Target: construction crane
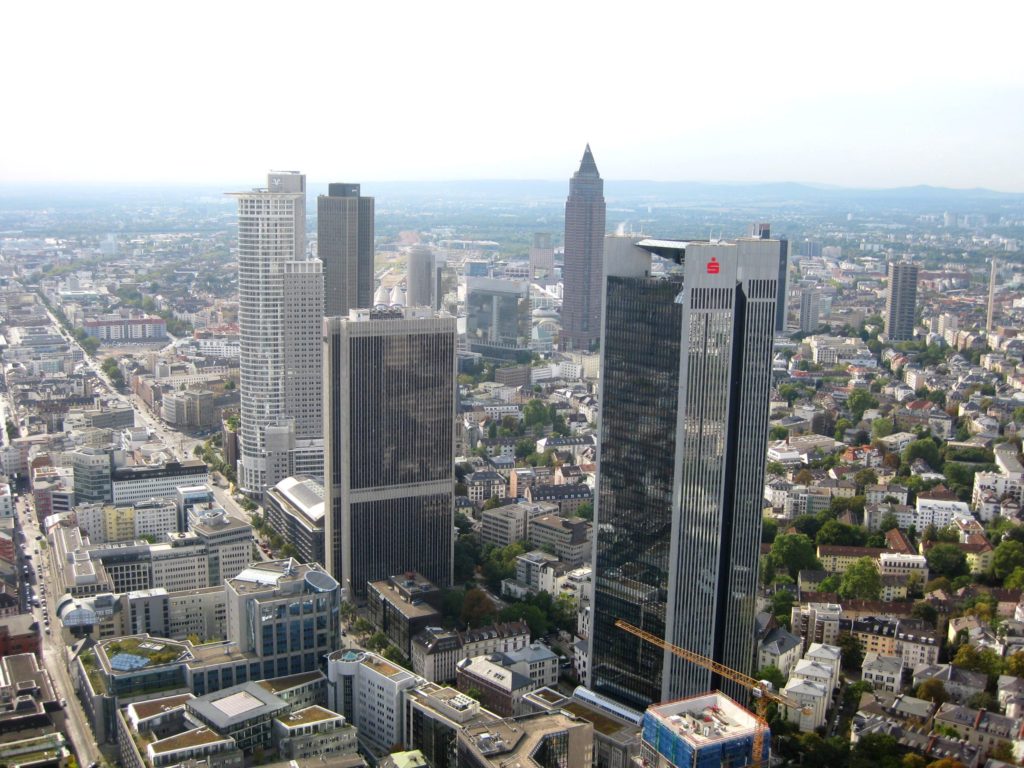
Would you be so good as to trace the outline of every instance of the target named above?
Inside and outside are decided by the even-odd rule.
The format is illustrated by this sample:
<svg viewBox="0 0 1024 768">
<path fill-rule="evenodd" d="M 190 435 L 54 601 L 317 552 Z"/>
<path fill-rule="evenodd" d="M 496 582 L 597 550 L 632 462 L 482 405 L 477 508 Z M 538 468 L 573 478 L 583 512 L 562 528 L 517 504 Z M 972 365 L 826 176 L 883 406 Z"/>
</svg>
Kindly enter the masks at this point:
<svg viewBox="0 0 1024 768">
<path fill-rule="evenodd" d="M 768 703 L 772 702 L 798 710 L 807 715 L 812 714 L 812 710 L 784 694 L 774 691 L 768 681 L 759 680 L 729 667 L 710 658 L 670 643 L 655 635 L 639 628 L 619 618 L 614 625 L 643 640 L 670 652 L 677 656 L 709 670 L 750 690 L 756 701 L 755 705 L 757 712 L 752 754 L 754 765 L 760 764 L 767 724 L 765 717 Z"/>
</svg>

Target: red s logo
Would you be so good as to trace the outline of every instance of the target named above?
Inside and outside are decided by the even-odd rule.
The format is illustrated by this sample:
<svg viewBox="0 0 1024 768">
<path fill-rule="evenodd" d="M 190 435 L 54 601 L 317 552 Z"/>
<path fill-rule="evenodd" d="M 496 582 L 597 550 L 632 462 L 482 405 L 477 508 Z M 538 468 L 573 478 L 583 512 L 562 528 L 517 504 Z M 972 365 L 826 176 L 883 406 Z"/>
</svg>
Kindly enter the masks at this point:
<svg viewBox="0 0 1024 768">
<path fill-rule="evenodd" d="M 720 271 L 720 266 L 717 261 L 716 257 L 712 256 L 710 260 L 706 266 L 706 270 L 708 274 L 718 274 Z"/>
</svg>

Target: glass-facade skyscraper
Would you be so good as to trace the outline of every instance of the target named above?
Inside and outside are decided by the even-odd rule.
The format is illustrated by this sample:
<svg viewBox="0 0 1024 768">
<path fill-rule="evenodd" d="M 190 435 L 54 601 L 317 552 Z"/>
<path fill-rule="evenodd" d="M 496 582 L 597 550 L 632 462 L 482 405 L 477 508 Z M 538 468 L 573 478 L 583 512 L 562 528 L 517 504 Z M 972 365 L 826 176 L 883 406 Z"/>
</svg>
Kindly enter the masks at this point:
<svg viewBox="0 0 1024 768">
<path fill-rule="evenodd" d="M 421 307 L 391 307 L 351 310 L 348 316 L 324 318 L 325 466 L 325 549 L 328 571 L 342 584 L 348 599 L 363 600 L 368 582 L 414 569 L 442 588 L 451 584 L 453 549 L 456 318 Z"/>
<path fill-rule="evenodd" d="M 742 699 L 747 695 L 730 684 L 613 626 L 618 618 L 743 672 L 751 672 L 772 346 L 775 325 L 780 241 L 753 237 L 730 242 L 695 242 L 609 237 L 605 240 L 605 289 L 603 322 L 598 496 L 596 506 L 593 617 L 590 651 L 591 689 L 642 710 L 652 703 L 693 695 L 718 687 Z M 666 277 L 651 277 L 652 254 L 672 261 Z"/>
<path fill-rule="evenodd" d="M 331 183 L 328 187 L 328 194 L 317 197 L 317 240 L 318 256 L 323 263 L 325 287 L 325 316 L 344 316 L 353 308 L 370 306 L 373 298 L 374 272 L 375 202 L 373 197 L 361 196 L 361 185 L 350 183 Z"/>
</svg>

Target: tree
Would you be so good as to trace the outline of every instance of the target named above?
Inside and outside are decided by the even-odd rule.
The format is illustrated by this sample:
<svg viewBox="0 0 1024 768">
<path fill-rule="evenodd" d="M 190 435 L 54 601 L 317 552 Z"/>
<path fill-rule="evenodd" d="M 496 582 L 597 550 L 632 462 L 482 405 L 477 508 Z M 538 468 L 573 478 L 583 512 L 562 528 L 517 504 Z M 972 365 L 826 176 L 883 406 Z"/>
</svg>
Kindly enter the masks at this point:
<svg viewBox="0 0 1024 768">
<path fill-rule="evenodd" d="M 938 448 L 933 440 L 929 438 L 923 438 L 912 442 L 904 449 L 902 457 L 904 463 L 909 465 L 918 458 L 923 459 L 931 468 L 936 469 L 941 466 L 940 457 Z"/>
<path fill-rule="evenodd" d="M 770 602 L 772 615 L 778 620 L 788 626 L 790 621 L 791 611 L 795 599 L 792 593 L 787 590 L 778 590 L 772 594 Z"/>
<path fill-rule="evenodd" d="M 949 700 L 948 694 L 942 681 L 936 678 L 932 678 L 924 681 L 919 685 L 915 693 L 915 697 L 925 700 L 931 701 L 935 703 L 942 704 Z"/>
<path fill-rule="evenodd" d="M 773 426 L 769 432 L 769 439 L 774 441 L 785 440 L 789 435 L 789 430 L 784 427 L 778 426 Z"/>
<path fill-rule="evenodd" d="M 1009 742 L 1005 741 L 998 741 L 989 751 L 988 756 L 990 759 L 1010 763 L 1015 763 L 1016 759 L 1014 755 L 1013 749 Z"/>
<path fill-rule="evenodd" d="M 835 520 L 828 520 L 818 531 L 815 541 L 818 546 L 827 545 L 856 546 L 863 546 L 865 539 L 863 528 L 851 526 Z"/>
<path fill-rule="evenodd" d="M 841 597 L 848 599 L 863 599 L 876 600 L 880 597 L 882 582 L 874 558 L 866 557 L 857 560 L 851 564 L 842 577 L 838 592 Z"/>
<path fill-rule="evenodd" d="M 1015 569 L 1024 567 L 1024 544 L 1014 540 L 1003 540 L 995 549 L 993 556 L 993 573 L 1000 581 L 1004 580 L 1013 573 Z"/>
<path fill-rule="evenodd" d="M 389 643 L 387 636 L 382 631 L 377 631 L 364 642 L 367 649 L 377 652 L 381 651 L 387 647 Z"/>
<path fill-rule="evenodd" d="M 868 390 L 856 389 L 848 397 L 846 405 L 851 414 L 853 421 L 855 424 L 861 421 L 865 410 L 877 408 L 879 404 L 878 399 L 871 394 Z"/>
<path fill-rule="evenodd" d="M 940 612 L 936 610 L 934 605 L 924 602 L 913 603 L 913 607 L 910 610 L 910 614 L 915 618 L 920 618 L 921 621 L 934 627 Z"/>
<path fill-rule="evenodd" d="M 801 734 L 798 739 L 801 763 L 804 768 L 835 768 L 846 764 L 850 750 L 849 741 L 839 737 L 823 738 L 814 732 Z"/>
<path fill-rule="evenodd" d="M 779 527 L 775 520 L 768 517 L 764 517 L 762 523 L 761 543 L 772 543 L 778 534 L 778 529 Z"/>
<path fill-rule="evenodd" d="M 930 572 L 950 578 L 954 578 L 967 573 L 966 555 L 953 543 L 937 543 L 927 551 L 926 557 Z"/>
<path fill-rule="evenodd" d="M 835 439 L 839 441 L 843 441 L 846 430 L 854 428 L 854 423 L 846 418 L 839 418 L 836 423 L 834 435 Z"/>
<path fill-rule="evenodd" d="M 849 764 L 850 768 L 899 768 L 900 763 L 898 743 L 895 737 L 887 734 L 870 733 L 860 737 L 856 744 L 851 750 Z"/>
<path fill-rule="evenodd" d="M 516 602 L 503 609 L 500 614 L 500 621 L 515 621 L 524 620 L 530 628 L 531 638 L 535 639 L 546 635 L 549 630 L 548 618 L 542 610 L 535 605 L 525 602 Z"/>
<path fill-rule="evenodd" d="M 927 768 L 968 768 L 963 763 L 952 758 L 945 757 L 928 764 Z"/>
<path fill-rule="evenodd" d="M 982 691 L 968 698 L 967 705 L 974 709 L 983 709 L 991 711 L 998 709 L 998 702 L 992 694 L 986 691 Z"/>
<path fill-rule="evenodd" d="M 460 619 L 467 626 L 479 627 L 490 623 L 497 612 L 495 604 L 484 590 L 475 588 L 467 591 L 461 609 Z"/>
<path fill-rule="evenodd" d="M 877 440 L 893 434 L 894 430 L 894 424 L 893 420 L 886 418 L 877 418 L 872 421 L 871 430 L 872 439 Z"/>
<path fill-rule="evenodd" d="M 993 678 L 1001 674 L 1003 667 L 1003 660 L 995 651 L 989 648 L 976 648 L 965 643 L 958 650 L 951 663 L 955 666 L 971 671 L 983 673 Z"/>
<path fill-rule="evenodd" d="M 594 510 L 592 502 L 584 502 L 575 511 L 575 516 L 592 522 Z"/>
<path fill-rule="evenodd" d="M 792 578 L 796 578 L 800 570 L 811 569 L 820 569 L 820 563 L 817 559 L 813 542 L 805 534 L 785 534 L 777 536 L 773 543 L 769 559 L 777 569 L 786 568 Z"/>
<path fill-rule="evenodd" d="M 872 469 L 866 468 L 858 471 L 854 476 L 854 481 L 862 491 L 867 486 L 877 484 L 878 480 L 877 473 Z"/>
<path fill-rule="evenodd" d="M 1007 674 L 1017 677 L 1024 677 L 1024 651 L 1019 651 L 1012 654 L 1005 659 L 1006 673 Z"/>
<path fill-rule="evenodd" d="M 786 677 L 779 668 L 773 665 L 768 665 L 758 670 L 755 676 L 759 680 L 767 680 L 774 688 L 777 691 L 781 690 L 786 684 Z"/>
<path fill-rule="evenodd" d="M 879 530 L 883 532 L 887 532 L 891 530 L 899 528 L 897 516 L 892 512 L 888 512 L 883 515 L 879 524 Z"/>
<path fill-rule="evenodd" d="M 901 760 L 901 768 L 926 768 L 927 760 L 923 757 L 915 753 L 906 753 Z"/>
<path fill-rule="evenodd" d="M 802 469 L 796 473 L 793 479 L 793 482 L 798 485 L 807 485 L 813 483 L 814 479 L 814 475 L 807 469 Z"/>
<path fill-rule="evenodd" d="M 781 476 L 785 474 L 785 469 L 784 465 L 776 461 L 772 461 L 767 463 L 765 468 L 766 474 L 773 476 Z"/>
<path fill-rule="evenodd" d="M 863 649 L 859 640 L 849 632 L 843 632 L 837 636 L 836 645 L 840 648 L 841 654 L 841 666 L 844 671 L 859 671 L 863 662 Z"/>
</svg>

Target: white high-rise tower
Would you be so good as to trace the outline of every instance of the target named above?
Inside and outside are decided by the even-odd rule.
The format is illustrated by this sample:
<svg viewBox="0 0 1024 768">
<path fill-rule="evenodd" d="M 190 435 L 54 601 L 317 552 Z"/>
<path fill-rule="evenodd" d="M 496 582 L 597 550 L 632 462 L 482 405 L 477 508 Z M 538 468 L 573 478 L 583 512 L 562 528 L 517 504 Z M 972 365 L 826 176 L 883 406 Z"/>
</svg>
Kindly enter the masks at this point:
<svg viewBox="0 0 1024 768">
<path fill-rule="evenodd" d="M 267 188 L 232 194 L 238 201 L 239 307 L 241 421 L 238 472 L 239 487 L 257 495 L 289 474 L 287 462 L 267 461 L 267 428 L 286 429 L 295 436 L 288 444 L 298 443 L 308 452 L 311 443 L 318 443 L 322 456 L 322 344 L 320 339 L 324 302 L 322 262 L 306 257 L 306 176 L 297 172 L 270 172 Z"/>
</svg>

